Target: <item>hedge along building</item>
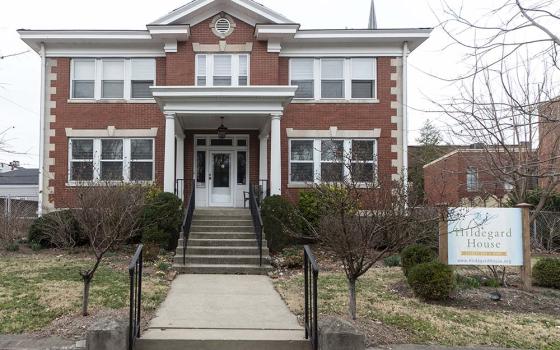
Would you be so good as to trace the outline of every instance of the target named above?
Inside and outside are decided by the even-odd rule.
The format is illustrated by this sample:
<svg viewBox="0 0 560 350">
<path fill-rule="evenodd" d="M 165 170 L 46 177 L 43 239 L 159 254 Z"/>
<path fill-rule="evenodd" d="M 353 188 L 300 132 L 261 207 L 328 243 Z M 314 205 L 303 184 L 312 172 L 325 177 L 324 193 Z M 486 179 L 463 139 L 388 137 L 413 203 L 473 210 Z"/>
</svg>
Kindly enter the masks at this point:
<svg viewBox="0 0 560 350">
<path fill-rule="evenodd" d="M 348 174 L 347 166 L 320 151 L 328 146 L 361 155 L 366 182 L 376 176 L 396 179 L 407 171 L 407 144 L 407 56 L 430 36 L 431 29 L 377 29 L 373 4 L 368 29 L 301 30 L 299 24 L 251 0 L 195 0 L 148 24 L 145 30 L 19 30 L 22 40 L 42 56 L 40 211 L 62 207 L 71 198 L 74 188 L 86 182 L 106 181 L 154 182 L 173 193 L 182 179 L 195 179 L 197 207 L 243 207 L 243 194 L 251 183 L 261 181 L 275 194 L 289 195 L 320 181 L 326 169 L 335 171 L 334 179 Z"/>
</svg>

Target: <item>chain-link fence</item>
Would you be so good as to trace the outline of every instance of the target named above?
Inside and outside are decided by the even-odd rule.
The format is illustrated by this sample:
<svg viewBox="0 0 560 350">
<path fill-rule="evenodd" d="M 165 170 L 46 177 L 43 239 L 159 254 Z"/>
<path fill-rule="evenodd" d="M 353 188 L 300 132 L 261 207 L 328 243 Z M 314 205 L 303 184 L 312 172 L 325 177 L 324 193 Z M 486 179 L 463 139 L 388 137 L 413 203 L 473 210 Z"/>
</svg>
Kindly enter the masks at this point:
<svg viewBox="0 0 560 350">
<path fill-rule="evenodd" d="M 538 212 L 536 217 L 532 224 L 531 230 L 532 242 L 532 248 L 534 252 L 553 253 L 560 252 L 560 212 L 542 211 Z"/>
<path fill-rule="evenodd" d="M 17 241 L 22 238 L 26 237 L 29 226 L 37 216 L 38 197 L 22 197 L 8 196 L 6 197 L 0 197 L 0 245 L 8 245 Z"/>
</svg>

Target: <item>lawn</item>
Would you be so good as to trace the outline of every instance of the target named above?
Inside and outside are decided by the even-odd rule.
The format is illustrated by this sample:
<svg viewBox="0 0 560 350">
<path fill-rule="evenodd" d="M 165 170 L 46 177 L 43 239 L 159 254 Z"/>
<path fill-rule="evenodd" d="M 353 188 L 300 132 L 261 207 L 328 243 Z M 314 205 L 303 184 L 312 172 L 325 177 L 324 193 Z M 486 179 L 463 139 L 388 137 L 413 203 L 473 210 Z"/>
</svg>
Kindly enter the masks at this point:
<svg viewBox="0 0 560 350">
<path fill-rule="evenodd" d="M 0 255 L 0 334 L 9 334 L 30 333 L 44 335 L 59 335 L 67 337 L 80 337 L 89 325 L 98 317 L 109 316 L 127 317 L 129 297 L 128 266 L 132 252 L 113 253 L 105 259 L 95 275 L 90 292 L 90 317 L 80 316 L 83 284 L 79 273 L 80 269 L 91 265 L 91 261 L 85 253 L 69 254 L 65 252 L 48 250 L 36 253 L 17 253 Z M 163 273 L 148 265 L 145 270 L 143 282 L 143 302 L 144 316 L 149 317 L 165 297 L 170 284 Z"/>
<path fill-rule="evenodd" d="M 516 289 L 500 289 L 504 299 L 499 302 L 491 301 L 487 294 L 495 290 L 487 287 L 461 289 L 446 303 L 426 303 L 414 297 L 406 284 L 400 268 L 375 267 L 359 280 L 358 287 L 358 327 L 368 334 L 369 345 L 380 345 L 400 343 L 435 344 L 454 346 L 474 346 L 481 345 L 527 349 L 538 349 L 547 350 L 560 349 L 560 291 L 537 289 L 533 292 L 529 293 Z M 319 274 L 319 310 L 321 315 L 335 315 L 347 318 L 347 288 L 345 276 L 337 270 Z M 299 274 L 287 274 L 275 280 L 275 286 L 296 315 L 303 315 L 303 275 Z"/>
</svg>

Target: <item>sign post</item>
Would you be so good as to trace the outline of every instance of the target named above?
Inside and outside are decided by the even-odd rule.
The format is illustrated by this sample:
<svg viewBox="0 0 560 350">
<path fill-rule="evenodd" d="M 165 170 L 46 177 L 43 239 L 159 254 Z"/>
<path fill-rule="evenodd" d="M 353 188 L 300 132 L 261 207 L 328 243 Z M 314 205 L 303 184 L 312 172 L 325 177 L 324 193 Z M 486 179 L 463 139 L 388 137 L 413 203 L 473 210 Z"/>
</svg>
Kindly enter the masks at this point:
<svg viewBox="0 0 560 350">
<path fill-rule="evenodd" d="M 440 262 L 447 265 L 448 263 L 448 210 L 447 206 L 441 205 L 440 208 L 439 235 L 439 258 Z"/>
<path fill-rule="evenodd" d="M 521 268 L 521 276 L 523 283 L 524 289 L 529 290 L 532 288 L 532 273 L 531 250 L 530 220 L 530 211 L 531 205 L 525 203 L 517 205 L 522 211 L 523 238 L 523 265 Z"/>
</svg>

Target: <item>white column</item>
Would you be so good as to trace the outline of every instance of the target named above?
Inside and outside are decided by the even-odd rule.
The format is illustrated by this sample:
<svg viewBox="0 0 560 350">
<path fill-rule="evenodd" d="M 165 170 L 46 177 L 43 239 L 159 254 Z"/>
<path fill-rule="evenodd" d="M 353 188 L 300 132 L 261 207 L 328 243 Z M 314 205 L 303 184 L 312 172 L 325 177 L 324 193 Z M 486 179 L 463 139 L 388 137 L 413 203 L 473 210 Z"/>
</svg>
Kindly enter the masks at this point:
<svg viewBox="0 0 560 350">
<path fill-rule="evenodd" d="M 270 179 L 271 195 L 281 195 L 281 150 L 281 119 L 282 113 L 271 115 L 271 160 Z"/>
<path fill-rule="evenodd" d="M 166 122 L 165 133 L 165 150 L 164 165 L 164 192 L 174 193 L 175 183 L 175 113 L 165 113 Z"/>
<path fill-rule="evenodd" d="M 184 136 L 182 135 L 177 135 L 176 140 L 176 178 L 177 180 L 182 179 L 183 181 L 185 180 L 184 171 Z M 183 199 L 184 192 L 179 192 L 181 193 L 178 193 L 179 198 Z M 183 188 L 179 188 L 180 191 Z M 182 183 L 186 184 L 185 182 Z"/>
<path fill-rule="evenodd" d="M 268 180 L 268 144 L 269 134 L 261 134 L 259 137 L 260 144 L 259 171 L 259 180 Z M 262 190 L 266 192 L 267 188 L 265 187 Z M 263 186 L 267 186 L 266 181 Z"/>
</svg>

